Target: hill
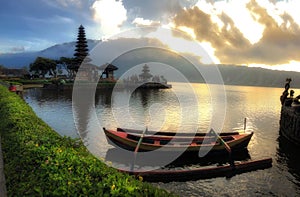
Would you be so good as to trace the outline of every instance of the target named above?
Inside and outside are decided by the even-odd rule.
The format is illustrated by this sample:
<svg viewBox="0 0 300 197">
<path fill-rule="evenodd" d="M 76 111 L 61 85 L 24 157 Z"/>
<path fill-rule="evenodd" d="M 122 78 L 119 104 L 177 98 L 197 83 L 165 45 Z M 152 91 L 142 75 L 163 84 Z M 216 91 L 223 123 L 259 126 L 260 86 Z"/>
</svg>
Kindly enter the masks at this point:
<svg viewBox="0 0 300 197">
<path fill-rule="evenodd" d="M 204 66 L 194 57 L 189 54 L 177 54 L 169 50 L 163 49 L 164 45 L 160 41 L 151 39 L 124 39 L 102 42 L 103 49 L 99 49 L 98 44 L 102 41 L 94 40 L 88 40 L 89 51 L 92 50 L 91 55 L 95 61 L 93 60 L 99 66 L 107 62 L 108 58 L 104 55 L 113 53 L 116 54 L 116 58 L 111 62 L 120 69 L 116 73 L 117 77 L 119 77 L 134 65 L 144 64 L 150 62 L 158 62 L 162 64 L 170 65 L 178 70 L 188 81 L 195 82 L 205 82 L 203 78 L 199 72 L 189 60 L 192 60 L 200 69 L 207 69 L 209 66 Z M 255 68 L 243 66 L 229 65 L 217 65 L 218 68 L 223 78 L 224 84 L 231 85 L 261 86 L 272 87 L 284 87 L 285 79 L 289 77 L 293 79 L 292 83 L 294 87 L 300 88 L 300 73 L 296 72 L 278 71 L 260 68 Z M 76 42 L 70 42 L 68 43 L 58 44 L 41 51 L 36 52 L 32 52 L 12 54 L 0 54 L 0 65 L 10 68 L 19 68 L 27 66 L 34 61 L 36 57 L 40 56 L 54 59 L 58 59 L 63 56 L 66 57 L 73 57 Z M 128 52 L 122 52 L 129 46 L 138 49 Z M 153 47 L 139 48 L 139 46 L 144 46 L 150 42 Z M 167 78 L 171 82 L 173 76 L 169 76 L 171 80 Z M 162 47 L 159 49 L 154 46 Z M 104 49 L 106 52 L 102 53 Z"/>
<path fill-rule="evenodd" d="M 220 71 L 223 78 L 224 83 L 228 85 L 236 85 L 253 86 L 276 87 L 284 87 L 285 82 L 286 78 L 292 78 L 292 87 L 295 88 L 300 88 L 300 73 L 298 72 L 286 71 L 280 71 L 261 68 L 248 67 L 244 66 L 217 65 Z"/>
<path fill-rule="evenodd" d="M 66 57 L 72 57 L 74 53 L 76 42 L 70 42 L 68 43 L 58 44 L 43 50 L 42 51 L 32 52 L 17 53 L 11 54 L 0 54 L 0 65 L 3 65 L 8 68 L 21 68 L 25 66 L 29 66 L 38 56 L 43 57 L 51 58 L 54 59 L 58 59 L 63 56 Z M 90 50 L 91 49 L 95 47 L 97 43 L 101 42 L 100 41 L 92 40 L 88 40 L 88 45 Z"/>
</svg>

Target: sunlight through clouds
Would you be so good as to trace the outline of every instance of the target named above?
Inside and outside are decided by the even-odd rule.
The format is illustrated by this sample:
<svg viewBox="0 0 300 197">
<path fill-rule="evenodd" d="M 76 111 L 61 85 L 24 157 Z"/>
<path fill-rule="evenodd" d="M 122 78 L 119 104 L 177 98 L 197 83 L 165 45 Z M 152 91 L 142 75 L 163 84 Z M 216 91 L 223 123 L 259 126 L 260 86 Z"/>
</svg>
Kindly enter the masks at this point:
<svg viewBox="0 0 300 197">
<path fill-rule="evenodd" d="M 131 23 L 134 24 L 138 27 L 149 26 L 156 26 L 160 25 L 160 21 L 155 21 L 147 19 L 139 18 L 140 17 L 136 18 L 135 18 L 133 22 Z"/>
<path fill-rule="evenodd" d="M 220 16 L 224 13 L 230 17 L 233 21 L 235 25 L 249 41 L 253 44 L 257 42 L 261 39 L 264 28 L 265 27 L 254 20 L 252 15 L 249 11 L 246 6 L 249 1 L 241 0 L 233 0 L 231 1 L 218 1 L 213 4 L 209 4 L 204 1 L 199 1 L 196 5 L 199 9 L 206 13 L 210 15 L 213 22 L 217 24 L 219 28 L 223 28 L 225 24 L 221 19 Z"/>
<path fill-rule="evenodd" d="M 141 35 L 155 32 L 158 28 L 174 28 L 184 32 L 189 36 L 182 35 L 180 39 L 184 39 L 190 42 L 198 42 L 212 57 L 216 63 L 224 64 L 273 66 L 272 69 L 280 66 L 288 68 L 299 67 L 300 57 L 300 16 L 299 12 L 300 0 L 150 0 L 146 1 L 142 0 L 49 0 L 31 1 L 21 0 L 2 4 L 2 26 L 6 27 L 0 33 L 2 40 L 20 40 L 36 42 L 33 38 L 40 40 L 46 40 L 50 42 L 30 44 L 15 42 L 2 42 L 10 47 L 1 46 L 0 51 L 5 52 L 11 52 L 11 49 L 19 49 L 19 46 L 24 46 L 25 51 L 32 50 L 42 50 L 52 45 L 71 41 L 77 28 L 81 24 L 85 27 L 88 39 L 100 39 L 105 40 L 126 30 L 139 27 Z M 177 43 L 165 38 L 159 39 L 171 48 L 184 52 L 191 52 L 179 38 L 179 35 L 173 34 Z M 25 9 L 11 9 L 14 4 Z M 143 31 L 143 27 L 153 26 L 147 29 L 147 33 Z M 60 33 L 54 30 L 61 29 Z M 10 25 L 6 26 L 9 21 Z"/>
<path fill-rule="evenodd" d="M 93 16 L 95 21 L 101 25 L 101 31 L 103 32 L 104 36 L 110 36 L 112 35 L 120 32 L 120 28 L 123 23 L 127 20 L 127 10 L 124 8 L 123 3 L 121 0 L 120 1 L 110 0 L 98 0 L 94 2 L 92 6 L 92 10 L 94 11 L 94 15 Z"/>
<path fill-rule="evenodd" d="M 198 42 L 202 43 L 207 42 L 214 50 L 213 56 L 223 64 L 251 65 L 252 66 L 273 66 L 277 68 L 282 65 L 283 66 L 293 65 L 295 67 L 299 67 L 300 57 L 299 55 L 300 51 L 300 29 L 297 16 L 295 18 L 295 8 L 299 7 L 295 1 L 277 1 L 259 0 L 203 1 L 200 0 L 194 7 L 183 9 L 174 18 L 175 27 L 179 28 L 186 27 L 193 30 Z"/>
<path fill-rule="evenodd" d="M 253 64 L 247 65 L 250 67 L 258 67 L 268 69 L 274 70 L 291 71 L 295 71 L 300 72 L 300 61 L 291 61 L 287 64 L 275 65 L 271 66 L 263 64 Z"/>
<path fill-rule="evenodd" d="M 300 16 L 299 12 L 300 2 L 299 0 L 291 0 L 277 1 L 261 0 L 257 0 L 258 4 L 265 8 L 270 16 L 271 16 L 275 19 L 279 26 L 280 25 L 281 25 L 284 21 L 282 17 L 284 14 L 288 13 L 295 22 L 297 22 L 298 25 L 300 25 Z"/>
<path fill-rule="evenodd" d="M 192 37 L 194 39 L 196 39 L 196 36 L 194 30 L 191 28 L 189 28 L 184 26 L 181 26 L 177 27 L 178 29 L 186 33 Z"/>
</svg>

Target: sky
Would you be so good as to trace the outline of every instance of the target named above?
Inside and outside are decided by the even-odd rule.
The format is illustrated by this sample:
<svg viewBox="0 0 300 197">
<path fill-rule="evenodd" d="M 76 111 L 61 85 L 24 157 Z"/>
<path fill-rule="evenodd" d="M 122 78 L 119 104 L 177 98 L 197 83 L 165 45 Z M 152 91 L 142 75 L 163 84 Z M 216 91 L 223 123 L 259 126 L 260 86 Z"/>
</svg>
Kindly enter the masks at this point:
<svg viewBox="0 0 300 197">
<path fill-rule="evenodd" d="M 300 17 L 299 10 L 300 0 L 11 0 L 7 1 L 1 0 L 0 11 L 0 54 L 33 51 L 38 51 L 54 45 L 76 40 L 79 26 L 82 24 L 85 28 L 87 39 L 107 39 L 114 35 L 132 28 L 150 26 L 179 29 L 189 35 L 180 39 L 199 43 L 208 53 L 216 63 L 225 64 L 234 64 L 275 69 L 300 71 Z M 169 42 L 170 48 L 173 43 Z"/>
</svg>

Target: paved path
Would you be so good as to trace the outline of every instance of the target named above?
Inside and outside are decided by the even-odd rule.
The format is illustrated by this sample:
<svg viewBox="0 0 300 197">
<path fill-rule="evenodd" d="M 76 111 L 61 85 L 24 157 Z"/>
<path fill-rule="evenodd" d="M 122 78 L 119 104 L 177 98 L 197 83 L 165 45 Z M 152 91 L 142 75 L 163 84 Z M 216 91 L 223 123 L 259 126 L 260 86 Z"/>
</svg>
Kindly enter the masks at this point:
<svg viewBox="0 0 300 197">
<path fill-rule="evenodd" d="M 0 139 L 0 197 L 6 197 L 7 195 L 6 187 L 5 182 L 4 168 L 3 157 L 2 153 L 1 140 L 1 136 Z"/>
<path fill-rule="evenodd" d="M 1 135 L 0 138 L 0 197 L 6 197 L 7 195 L 6 187 L 5 182 L 4 169 L 4 165 L 2 152 L 1 141 Z M 8 87 L 9 86 L 5 83 L 4 82 L 0 82 L 1 85 Z"/>
</svg>

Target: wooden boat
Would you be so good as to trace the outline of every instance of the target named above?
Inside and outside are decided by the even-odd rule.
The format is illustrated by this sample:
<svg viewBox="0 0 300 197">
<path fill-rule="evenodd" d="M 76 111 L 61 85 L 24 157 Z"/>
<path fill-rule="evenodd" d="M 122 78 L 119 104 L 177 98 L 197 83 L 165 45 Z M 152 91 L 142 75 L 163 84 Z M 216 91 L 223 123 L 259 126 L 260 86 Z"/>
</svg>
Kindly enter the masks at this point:
<svg viewBox="0 0 300 197">
<path fill-rule="evenodd" d="M 141 136 L 136 134 L 129 133 L 122 131 L 108 130 L 103 128 L 104 131 L 109 143 L 110 143 L 114 146 L 118 146 L 128 150 L 134 151 L 137 146 L 139 147 L 138 151 L 151 151 L 155 150 L 171 152 L 183 152 L 187 153 L 192 152 L 199 152 L 200 148 L 205 148 L 210 150 L 210 152 L 226 152 L 227 145 L 233 150 L 237 150 L 242 148 L 246 148 L 254 132 L 248 133 L 241 133 L 232 135 L 220 136 L 226 143 L 226 145 L 218 140 L 216 135 L 206 136 L 194 136 L 196 137 L 188 136 L 174 136 L 176 137 L 161 135 L 143 135 L 141 142 L 140 140 Z"/>
<path fill-rule="evenodd" d="M 179 132 L 161 131 L 147 131 L 146 135 L 164 136 L 185 136 L 183 137 L 192 136 L 190 137 L 199 136 L 214 136 L 216 135 L 212 133 L 208 133 L 194 132 L 195 133 L 189 132 L 191 133 L 185 132 Z M 137 134 L 141 135 L 143 132 L 143 130 L 130 129 L 126 128 L 117 128 L 117 132 L 118 131 L 126 132 L 132 134 Z M 239 132 L 223 132 L 218 134 L 221 136 L 227 136 L 234 135 L 238 135 L 241 133 Z"/>
<path fill-rule="evenodd" d="M 220 166 L 208 167 L 195 168 L 191 169 L 173 170 L 166 170 L 162 169 L 150 171 L 132 171 L 123 169 L 119 171 L 132 175 L 143 178 L 143 180 L 151 182 L 155 182 L 159 181 L 159 182 L 182 181 L 187 181 L 200 179 L 204 179 L 218 177 L 226 176 L 227 177 L 231 177 L 235 175 L 256 170 L 268 168 L 272 166 L 272 158 L 266 158 L 268 159 L 263 159 L 252 161 L 248 161 L 237 163 L 233 165 L 228 164 Z"/>
<path fill-rule="evenodd" d="M 160 140 L 165 142 L 163 143 L 167 143 L 172 140 L 172 142 L 187 142 L 192 140 L 197 143 L 201 143 L 203 142 L 205 138 L 207 142 L 208 140 L 215 141 L 216 141 L 217 136 L 213 133 L 183 133 L 167 132 L 163 132 L 147 131 L 143 136 L 144 141 L 151 140 Z M 141 136 L 143 131 L 140 130 L 126 129 L 117 128 L 117 131 L 129 133 L 130 137 L 138 140 Z M 240 133 L 238 132 L 233 132 L 229 133 L 223 133 L 219 136 L 225 141 L 233 140 L 232 136 L 240 135 Z"/>
</svg>

